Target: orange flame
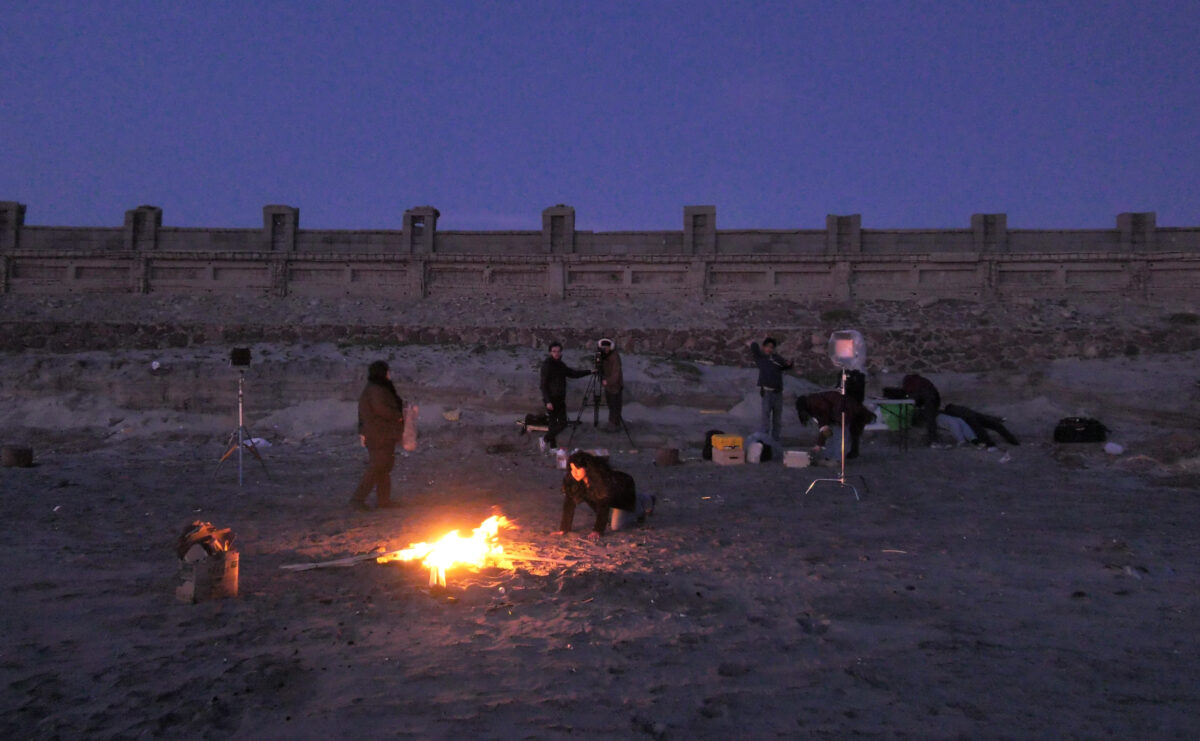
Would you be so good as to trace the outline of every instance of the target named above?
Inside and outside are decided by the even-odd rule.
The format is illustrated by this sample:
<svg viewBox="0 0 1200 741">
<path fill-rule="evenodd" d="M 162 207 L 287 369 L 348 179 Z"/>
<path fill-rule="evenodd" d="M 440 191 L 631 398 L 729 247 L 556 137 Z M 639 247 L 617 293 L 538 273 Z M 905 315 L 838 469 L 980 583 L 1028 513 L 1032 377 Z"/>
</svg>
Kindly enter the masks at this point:
<svg viewBox="0 0 1200 741">
<path fill-rule="evenodd" d="M 503 547 L 499 544 L 498 529 L 512 527 L 510 521 L 502 515 L 495 515 L 488 518 L 467 537 L 460 536 L 457 530 L 451 531 L 432 544 L 423 542 L 412 544 L 407 548 L 377 556 L 377 563 L 420 560 L 425 566 L 442 574 L 453 566 L 466 565 L 478 568 L 490 564 L 509 569 L 513 565 L 504 556 Z"/>
</svg>

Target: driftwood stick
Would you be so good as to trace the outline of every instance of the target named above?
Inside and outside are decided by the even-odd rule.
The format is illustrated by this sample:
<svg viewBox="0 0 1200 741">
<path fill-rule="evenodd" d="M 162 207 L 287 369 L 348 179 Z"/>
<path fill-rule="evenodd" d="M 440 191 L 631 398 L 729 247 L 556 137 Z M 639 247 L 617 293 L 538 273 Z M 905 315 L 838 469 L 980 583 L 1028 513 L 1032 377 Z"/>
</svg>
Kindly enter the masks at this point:
<svg viewBox="0 0 1200 741">
<path fill-rule="evenodd" d="M 519 556 L 507 553 L 503 556 L 509 560 L 520 561 L 548 562 L 568 565 L 574 565 L 578 561 L 558 558 L 531 556 Z"/>
</svg>

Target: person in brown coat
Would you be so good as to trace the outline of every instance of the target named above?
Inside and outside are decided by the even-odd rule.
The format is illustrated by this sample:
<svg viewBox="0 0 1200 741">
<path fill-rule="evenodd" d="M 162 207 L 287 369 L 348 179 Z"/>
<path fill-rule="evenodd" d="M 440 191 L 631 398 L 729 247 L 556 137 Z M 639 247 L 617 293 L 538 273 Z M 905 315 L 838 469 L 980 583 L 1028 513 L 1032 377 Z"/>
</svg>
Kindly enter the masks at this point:
<svg viewBox="0 0 1200 741">
<path fill-rule="evenodd" d="M 397 506 L 391 499 L 391 473 L 394 467 L 396 445 L 401 441 L 404 429 L 404 405 L 391 380 L 389 367 L 385 361 L 379 360 L 371 363 L 368 369 L 368 379 L 358 401 L 358 430 L 361 443 L 368 451 L 368 466 L 350 500 L 352 506 L 360 510 L 367 510 L 366 498 L 374 488 L 376 494 L 376 508 L 387 508 Z"/>
<path fill-rule="evenodd" d="M 600 356 L 600 376 L 608 409 L 608 420 L 605 432 L 616 432 L 623 428 L 624 423 L 622 415 L 623 377 L 621 359 L 613 340 L 605 338 L 598 341 L 598 349 Z"/>
<path fill-rule="evenodd" d="M 847 459 L 856 458 L 859 454 L 859 443 L 866 424 L 874 420 L 875 415 L 864 407 L 855 397 L 831 390 L 798 397 L 796 401 L 796 410 L 801 424 L 807 425 L 809 418 L 814 419 L 819 427 L 818 440 L 818 447 L 823 447 L 832 435 L 834 426 L 840 426 L 842 422 L 842 413 L 845 412 L 845 422 L 849 433 L 850 447 L 846 454 Z"/>
</svg>

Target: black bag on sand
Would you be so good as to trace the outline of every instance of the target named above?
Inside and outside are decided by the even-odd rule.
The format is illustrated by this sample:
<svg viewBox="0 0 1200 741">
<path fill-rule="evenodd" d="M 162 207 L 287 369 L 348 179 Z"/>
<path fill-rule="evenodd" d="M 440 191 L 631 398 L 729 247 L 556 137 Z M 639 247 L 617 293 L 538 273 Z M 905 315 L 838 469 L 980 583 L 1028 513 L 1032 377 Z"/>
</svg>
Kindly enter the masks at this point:
<svg viewBox="0 0 1200 741">
<path fill-rule="evenodd" d="M 1090 442 L 1104 442 L 1107 436 L 1108 428 L 1096 419 L 1077 417 L 1068 417 L 1060 420 L 1055 427 L 1053 436 L 1054 442 L 1061 443 Z"/>
<path fill-rule="evenodd" d="M 712 429 L 705 432 L 705 441 L 702 452 L 702 458 L 705 460 L 712 460 L 712 449 L 713 451 L 712 438 L 715 435 L 719 435 L 724 434 L 722 430 Z"/>
</svg>

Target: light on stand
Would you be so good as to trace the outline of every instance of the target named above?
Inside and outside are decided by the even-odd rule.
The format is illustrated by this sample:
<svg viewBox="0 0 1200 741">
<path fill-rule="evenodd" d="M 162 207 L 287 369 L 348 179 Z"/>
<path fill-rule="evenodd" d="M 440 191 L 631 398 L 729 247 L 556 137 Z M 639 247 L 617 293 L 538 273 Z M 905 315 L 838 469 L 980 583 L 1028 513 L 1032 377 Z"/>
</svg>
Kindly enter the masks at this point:
<svg viewBox="0 0 1200 741">
<path fill-rule="evenodd" d="M 231 433 L 227 442 L 228 449 L 221 457 L 218 462 L 218 467 L 236 451 L 238 455 L 238 487 L 243 486 L 243 450 L 248 447 L 253 455 L 261 464 L 269 480 L 270 475 L 253 436 L 246 427 L 244 421 L 244 392 L 245 368 L 250 365 L 251 353 L 250 348 L 233 348 L 230 353 L 230 365 L 237 368 L 239 372 L 237 397 L 238 401 L 238 427 Z"/>
<path fill-rule="evenodd" d="M 857 488 L 846 483 L 845 465 L 846 461 L 846 382 L 848 369 L 862 371 L 866 362 L 866 347 L 862 336 L 857 330 L 840 330 L 832 333 L 827 346 L 827 352 L 834 365 L 841 369 L 840 389 L 841 397 L 840 472 L 837 479 L 814 479 L 804 494 L 808 494 L 819 482 L 831 482 L 850 489 L 854 492 L 856 500 L 860 500 Z"/>
</svg>

